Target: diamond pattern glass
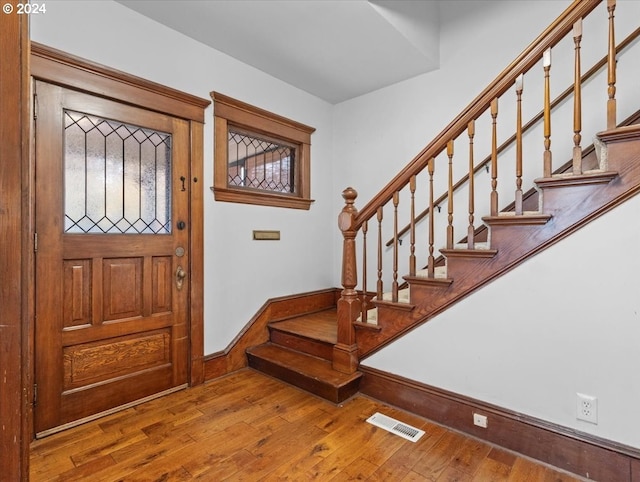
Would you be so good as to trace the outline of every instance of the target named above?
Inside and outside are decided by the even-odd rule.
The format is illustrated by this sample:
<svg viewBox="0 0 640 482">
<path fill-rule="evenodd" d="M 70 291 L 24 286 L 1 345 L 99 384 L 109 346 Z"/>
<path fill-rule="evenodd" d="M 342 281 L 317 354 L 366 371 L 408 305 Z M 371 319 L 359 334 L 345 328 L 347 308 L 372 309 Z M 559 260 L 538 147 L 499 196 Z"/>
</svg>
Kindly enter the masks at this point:
<svg viewBox="0 0 640 482">
<path fill-rule="evenodd" d="M 64 196 L 65 222 L 64 233 L 167 234 L 171 232 L 171 135 L 169 134 L 73 111 L 66 110 L 64 114 L 65 135 L 64 140 L 65 191 Z"/>
<path fill-rule="evenodd" d="M 258 136 L 229 129 L 228 140 L 228 186 L 243 187 L 282 193 L 295 193 L 294 175 L 295 157 L 295 147 L 265 139 Z"/>
</svg>

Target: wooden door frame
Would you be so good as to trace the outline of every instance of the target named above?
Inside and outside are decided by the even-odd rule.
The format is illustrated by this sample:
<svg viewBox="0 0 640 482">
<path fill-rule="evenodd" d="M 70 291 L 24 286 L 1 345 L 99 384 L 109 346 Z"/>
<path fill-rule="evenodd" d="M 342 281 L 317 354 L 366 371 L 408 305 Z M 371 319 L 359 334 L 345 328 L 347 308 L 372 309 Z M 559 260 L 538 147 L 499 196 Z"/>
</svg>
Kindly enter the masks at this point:
<svg viewBox="0 0 640 482">
<path fill-rule="evenodd" d="M 2 234 L 3 248 L 0 252 L 0 307 L 0 374 L 0 418 L 3 424 L 0 433 L 0 473 L 12 480 L 28 481 L 29 444 L 31 439 L 29 386 L 31 382 L 31 369 L 28 346 L 30 320 L 28 302 L 32 283 L 29 274 L 29 254 L 27 233 L 23 226 L 29 223 L 28 181 L 25 175 L 29 164 L 30 115 L 28 62 L 29 58 L 29 31 L 28 16 L 15 14 L 17 1 L 11 0 L 14 12 L 0 14 L 0 110 L 4 118 L 0 124 L 0 230 Z"/>
<path fill-rule="evenodd" d="M 189 188 L 190 263 L 188 270 L 190 277 L 189 309 L 188 316 L 190 340 L 188 382 L 191 386 L 204 383 L 204 349 L 203 284 L 204 273 L 203 244 L 203 150 L 204 112 L 210 101 L 82 59 L 32 41 L 30 52 L 30 74 L 32 78 L 118 102 L 183 119 L 189 122 L 190 145 L 189 150 Z M 36 203 L 32 194 L 30 200 L 32 210 Z M 29 183 L 34 184 L 33 171 Z M 37 97 L 34 108 L 37 116 Z M 30 339 L 34 340 L 33 330 Z"/>
</svg>

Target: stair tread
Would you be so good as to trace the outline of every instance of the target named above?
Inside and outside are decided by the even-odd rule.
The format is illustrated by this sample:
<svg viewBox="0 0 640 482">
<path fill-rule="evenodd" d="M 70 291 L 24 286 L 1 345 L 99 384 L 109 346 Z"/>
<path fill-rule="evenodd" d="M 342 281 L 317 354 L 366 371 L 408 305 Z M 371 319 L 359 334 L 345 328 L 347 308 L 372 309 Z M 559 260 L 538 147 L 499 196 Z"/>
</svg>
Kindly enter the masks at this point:
<svg viewBox="0 0 640 482">
<path fill-rule="evenodd" d="M 608 183 L 620 174 L 616 171 L 593 170 L 589 171 L 586 171 L 581 174 L 555 174 L 548 178 L 540 178 L 533 180 L 537 185 L 542 188 L 564 187 L 588 184 Z"/>
<path fill-rule="evenodd" d="M 354 380 L 360 378 L 361 374 L 358 372 L 351 374 L 347 374 L 334 370 L 330 361 L 325 360 L 280 346 L 269 343 L 248 348 L 247 353 L 284 367 L 311 378 L 317 381 L 329 384 L 333 386 L 341 386 L 350 383 Z"/>
<path fill-rule="evenodd" d="M 269 324 L 270 328 L 288 333 L 323 342 L 333 344 L 337 343 L 337 312 L 335 308 L 331 308 L 320 312 L 304 315 L 286 320 L 276 322 Z"/>
<path fill-rule="evenodd" d="M 515 226 L 519 225 L 523 226 L 532 225 L 544 225 L 551 219 L 552 215 L 534 211 L 530 212 L 526 212 L 521 215 L 516 215 L 515 212 L 506 212 L 493 216 L 486 216 L 482 217 L 483 222 L 490 226 L 510 225 Z"/>
</svg>

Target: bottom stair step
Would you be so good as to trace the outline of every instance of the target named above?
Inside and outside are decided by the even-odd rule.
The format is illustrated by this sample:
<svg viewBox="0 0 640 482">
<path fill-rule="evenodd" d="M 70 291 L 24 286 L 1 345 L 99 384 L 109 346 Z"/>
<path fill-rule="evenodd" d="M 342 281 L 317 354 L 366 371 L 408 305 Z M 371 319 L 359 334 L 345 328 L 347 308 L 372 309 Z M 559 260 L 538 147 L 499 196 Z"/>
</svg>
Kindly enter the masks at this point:
<svg viewBox="0 0 640 482">
<path fill-rule="evenodd" d="M 361 373 L 346 374 L 333 370 L 330 361 L 325 360 L 270 343 L 247 348 L 248 363 L 251 367 L 335 403 L 339 403 L 354 395 L 358 390 Z"/>
</svg>

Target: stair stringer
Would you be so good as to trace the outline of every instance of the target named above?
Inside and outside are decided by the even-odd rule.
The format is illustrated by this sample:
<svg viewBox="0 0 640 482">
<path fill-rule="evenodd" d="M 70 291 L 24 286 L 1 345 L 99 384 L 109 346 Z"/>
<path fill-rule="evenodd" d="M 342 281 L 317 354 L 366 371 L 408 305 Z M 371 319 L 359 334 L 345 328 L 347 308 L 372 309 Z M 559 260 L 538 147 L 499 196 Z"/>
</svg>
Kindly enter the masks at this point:
<svg viewBox="0 0 640 482">
<path fill-rule="evenodd" d="M 447 259 L 447 278 L 454 280 L 448 285 L 428 285 L 409 282 L 411 293 L 410 303 L 415 307 L 410 311 L 393 310 L 390 306 L 378 315 L 379 330 L 357 330 L 356 336 L 360 359 L 364 358 L 417 327 L 541 251 L 560 241 L 582 227 L 640 192 L 640 123 L 603 132 L 597 136 L 607 145 L 608 171 L 618 173 L 614 178 L 605 176 L 598 182 L 588 179 L 572 184 L 555 182 L 555 178 L 537 180 L 542 213 L 551 215 L 549 221 L 542 225 L 516 225 L 491 223 L 491 218 L 485 218 L 489 229 L 490 246 L 498 252 L 491 258 L 452 256 Z"/>
</svg>

